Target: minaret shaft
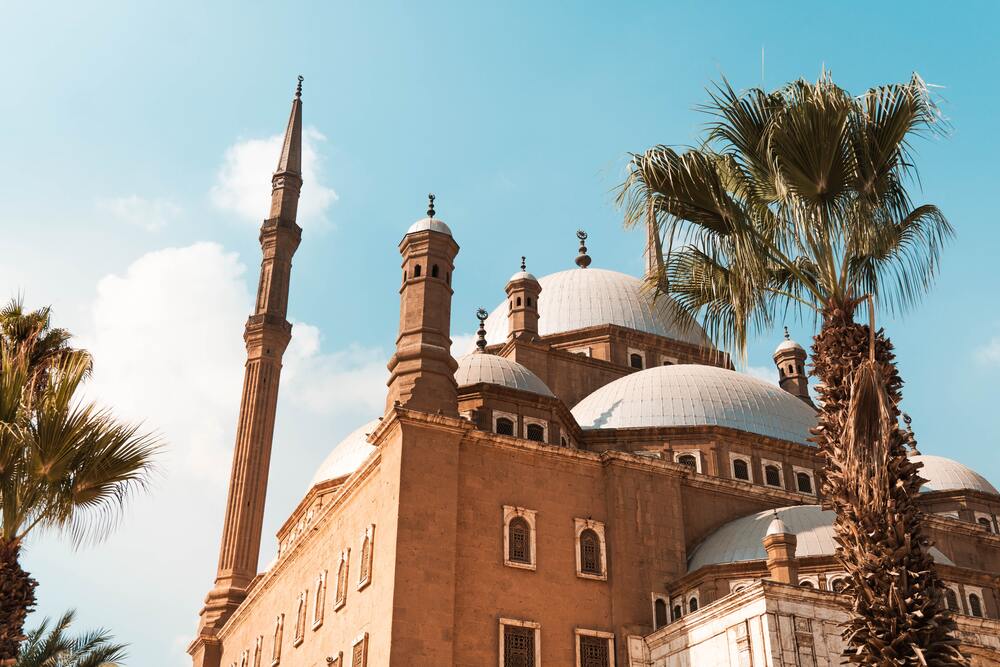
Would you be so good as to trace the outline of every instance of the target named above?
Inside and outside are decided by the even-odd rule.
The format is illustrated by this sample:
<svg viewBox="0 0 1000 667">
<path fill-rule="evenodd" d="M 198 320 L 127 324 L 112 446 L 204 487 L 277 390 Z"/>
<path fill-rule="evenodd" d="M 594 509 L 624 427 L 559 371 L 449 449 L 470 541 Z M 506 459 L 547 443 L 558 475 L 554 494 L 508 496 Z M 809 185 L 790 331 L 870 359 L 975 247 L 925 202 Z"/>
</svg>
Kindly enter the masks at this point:
<svg viewBox="0 0 1000 667">
<path fill-rule="evenodd" d="M 299 91 L 293 102 L 280 159 L 272 180 L 272 200 L 269 218 L 262 225 L 259 238 L 263 256 L 254 313 L 247 320 L 244 336 L 247 352 L 243 387 L 215 586 L 207 597 L 201 615 L 199 636 L 208 643 L 246 596 L 247 587 L 256 575 L 258 562 L 283 352 L 291 339 L 291 324 L 286 320 L 292 259 L 301 239 L 301 228 L 296 224 L 297 204 L 302 183 L 301 171 L 302 107 Z"/>
</svg>

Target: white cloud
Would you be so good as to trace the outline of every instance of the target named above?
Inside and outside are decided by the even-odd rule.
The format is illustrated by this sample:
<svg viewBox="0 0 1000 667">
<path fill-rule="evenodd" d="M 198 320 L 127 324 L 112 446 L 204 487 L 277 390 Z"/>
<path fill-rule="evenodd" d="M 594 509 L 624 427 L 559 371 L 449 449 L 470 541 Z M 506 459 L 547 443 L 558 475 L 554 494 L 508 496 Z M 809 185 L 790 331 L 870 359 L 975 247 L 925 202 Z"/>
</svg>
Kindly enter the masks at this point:
<svg viewBox="0 0 1000 667">
<path fill-rule="evenodd" d="M 270 181 L 280 156 L 284 134 L 280 133 L 267 138 L 239 140 L 227 149 L 210 194 L 213 204 L 221 210 L 229 211 L 250 222 L 258 224 L 267 217 L 270 204 Z M 338 197 L 334 190 L 320 182 L 321 157 L 318 151 L 319 145 L 327 139 L 316 128 L 308 127 L 303 132 L 303 183 L 298 212 L 298 221 L 301 226 L 327 223 L 325 215 L 328 208 Z"/>
<path fill-rule="evenodd" d="M 766 382 L 777 385 L 778 381 L 777 369 L 773 366 L 769 367 L 750 366 L 746 368 L 745 372 L 750 375 Z"/>
<path fill-rule="evenodd" d="M 125 223 L 136 226 L 151 232 L 161 229 L 177 218 L 183 210 L 178 205 L 167 199 L 157 198 L 149 199 L 134 195 L 124 197 L 112 198 L 101 198 L 96 201 L 98 209 Z"/>
<path fill-rule="evenodd" d="M 992 365 L 1000 365 L 1000 336 L 992 338 L 985 344 L 976 349 L 975 356 L 980 363 Z"/>
<path fill-rule="evenodd" d="M 475 343 L 478 336 L 474 333 L 458 334 L 452 335 L 451 353 L 453 357 L 458 358 L 475 350 Z"/>
</svg>

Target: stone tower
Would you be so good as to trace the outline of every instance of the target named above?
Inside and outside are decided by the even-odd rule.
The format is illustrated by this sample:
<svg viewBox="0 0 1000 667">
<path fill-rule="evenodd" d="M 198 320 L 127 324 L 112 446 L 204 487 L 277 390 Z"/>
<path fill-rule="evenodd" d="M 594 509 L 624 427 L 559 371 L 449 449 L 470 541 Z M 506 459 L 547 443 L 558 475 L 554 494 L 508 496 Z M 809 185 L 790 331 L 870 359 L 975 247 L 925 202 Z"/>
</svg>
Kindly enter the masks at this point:
<svg viewBox="0 0 1000 667">
<path fill-rule="evenodd" d="M 773 355 L 773 359 L 779 372 L 779 384 L 782 389 L 796 396 L 813 407 L 808 388 L 808 377 L 805 370 L 806 352 L 802 346 L 789 338 L 787 326 L 784 333 L 785 338 L 776 349 Z"/>
<path fill-rule="evenodd" d="M 542 289 L 540 284 L 534 276 L 526 271 L 525 258 L 522 257 L 520 271 L 511 277 L 505 288 L 508 299 L 508 339 L 533 340 L 538 337 L 538 298 Z"/>
<path fill-rule="evenodd" d="M 299 77 L 278 165 L 272 179 L 272 199 L 269 217 L 263 222 L 259 237 L 263 255 L 255 310 L 247 320 L 244 336 L 247 358 L 219 560 L 215 585 L 206 598 L 201 616 L 198 641 L 203 643 L 201 662 L 195 651 L 195 664 L 212 665 L 213 637 L 244 598 L 247 587 L 257 572 L 264 509 L 282 357 L 291 337 L 291 325 L 286 319 L 292 256 L 300 243 L 301 229 L 296 222 L 297 207 L 302 181 L 302 126 L 301 77 Z"/>
<path fill-rule="evenodd" d="M 767 556 L 766 565 L 772 580 L 787 584 L 798 585 L 798 562 L 796 558 L 797 539 L 795 534 L 791 532 L 776 513 L 766 532 L 763 542 Z"/>
<path fill-rule="evenodd" d="M 396 405 L 411 409 L 457 417 L 457 386 L 454 376 L 458 364 L 451 355 L 450 320 L 454 259 L 459 249 L 447 225 L 434 217 L 434 196 L 430 194 L 427 217 L 416 222 L 408 229 L 399 246 L 402 257 L 402 284 L 400 290 L 400 323 L 395 352 L 388 363 L 390 374 L 388 382 L 387 410 Z"/>
</svg>

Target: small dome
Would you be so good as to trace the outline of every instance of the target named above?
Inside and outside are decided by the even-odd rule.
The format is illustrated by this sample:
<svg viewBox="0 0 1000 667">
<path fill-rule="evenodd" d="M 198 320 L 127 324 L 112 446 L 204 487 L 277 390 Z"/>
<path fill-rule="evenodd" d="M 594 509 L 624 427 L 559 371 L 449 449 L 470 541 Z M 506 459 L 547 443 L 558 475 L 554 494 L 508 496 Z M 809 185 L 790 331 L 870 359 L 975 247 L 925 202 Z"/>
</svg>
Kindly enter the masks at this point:
<svg viewBox="0 0 1000 667">
<path fill-rule="evenodd" d="M 793 340 L 789 339 L 785 339 L 776 347 L 774 354 L 776 356 L 784 351 L 793 350 L 805 352 L 805 349 L 800 344 Z"/>
<path fill-rule="evenodd" d="M 407 234 L 428 230 L 437 232 L 452 236 L 452 232 L 446 223 L 436 218 L 423 218 L 414 223 L 409 228 L 406 233 Z"/>
<path fill-rule="evenodd" d="M 760 560 L 766 560 L 767 556 L 763 541 L 775 519 L 775 511 L 778 516 L 778 520 L 786 526 L 786 531 L 797 536 L 796 557 L 825 556 L 834 556 L 837 546 L 833 524 L 836 513 L 830 510 L 824 510 L 818 505 L 803 505 L 763 511 L 729 522 L 718 529 L 697 546 L 689 558 L 688 572 L 710 565 Z M 934 546 L 929 551 L 935 562 L 950 565 L 955 564 Z"/>
<path fill-rule="evenodd" d="M 943 457 L 931 455 L 913 455 L 910 459 L 915 462 L 922 462 L 923 466 L 919 471 L 920 476 L 929 481 L 921 487 L 921 492 L 951 490 L 974 490 L 996 495 L 1000 494 L 994 486 L 982 476 L 970 468 L 954 460 Z"/>
<path fill-rule="evenodd" d="M 487 383 L 547 396 L 555 396 L 541 379 L 524 366 L 512 360 L 491 354 L 477 352 L 458 358 L 458 368 L 454 374 L 459 387 L 471 386 L 480 383 Z"/>
<path fill-rule="evenodd" d="M 310 484 L 310 488 L 320 483 L 348 475 L 354 472 L 375 448 L 367 440 L 367 435 L 373 432 L 381 422 L 376 418 L 353 431 L 334 447 L 318 468 Z"/>
<path fill-rule="evenodd" d="M 708 340 L 700 326 L 691 320 L 684 321 L 672 313 L 670 297 L 662 295 L 654 299 L 639 278 L 614 271 L 593 268 L 583 269 L 576 268 L 544 276 L 538 280 L 543 290 L 538 302 L 539 334 L 543 336 L 601 325 L 612 324 L 697 345 L 708 345 Z M 492 311 L 486 324 L 489 344 L 502 343 L 506 339 L 508 307 L 505 300 Z"/>
<path fill-rule="evenodd" d="M 765 536 L 783 534 L 789 534 L 790 532 L 786 525 L 779 517 L 775 516 L 769 524 Z"/>
<path fill-rule="evenodd" d="M 798 398 L 774 385 L 735 371 L 706 365 L 682 364 L 655 367 L 625 376 L 600 388 L 585 398 L 572 409 L 572 413 L 583 429 L 689 426 L 720 426 L 808 445 L 809 429 L 816 424 L 816 412 Z"/>
<path fill-rule="evenodd" d="M 511 277 L 508 281 L 508 283 L 520 280 L 529 280 L 533 281 L 538 282 L 537 278 L 529 272 L 525 271 L 519 271 L 511 276 Z"/>
</svg>

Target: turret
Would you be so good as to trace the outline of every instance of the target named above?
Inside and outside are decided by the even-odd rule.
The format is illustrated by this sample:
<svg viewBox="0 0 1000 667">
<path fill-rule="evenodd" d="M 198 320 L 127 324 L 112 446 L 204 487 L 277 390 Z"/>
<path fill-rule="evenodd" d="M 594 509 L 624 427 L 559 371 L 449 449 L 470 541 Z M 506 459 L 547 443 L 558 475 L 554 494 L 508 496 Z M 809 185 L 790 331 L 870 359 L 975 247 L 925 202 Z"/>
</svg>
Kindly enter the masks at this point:
<svg viewBox="0 0 1000 667">
<path fill-rule="evenodd" d="M 511 277 L 505 288 L 508 299 L 508 338 L 531 341 L 538 337 L 538 299 L 542 288 L 535 276 L 526 271 L 525 257 L 521 257 L 520 271 Z"/>
<path fill-rule="evenodd" d="M 772 580 L 782 583 L 798 585 L 798 564 L 796 556 L 797 537 L 787 527 L 776 513 L 774 518 L 771 522 L 764 537 L 763 544 L 767 553 L 767 566 Z"/>
<path fill-rule="evenodd" d="M 402 284 L 400 290 L 400 323 L 395 352 L 387 365 L 391 375 L 388 382 L 387 409 L 397 406 L 433 413 L 457 416 L 457 386 L 454 376 L 458 364 L 451 355 L 450 320 L 454 259 L 459 249 L 448 226 L 435 217 L 434 194 L 429 196 L 428 216 L 412 224 L 398 246 L 402 257 Z"/>
<path fill-rule="evenodd" d="M 806 352 L 802 346 L 790 338 L 787 327 L 785 327 L 783 340 L 776 349 L 773 355 L 773 359 L 778 369 L 780 387 L 789 393 L 799 398 L 811 406 L 813 406 L 808 387 L 808 377 L 805 370 Z"/>
</svg>

